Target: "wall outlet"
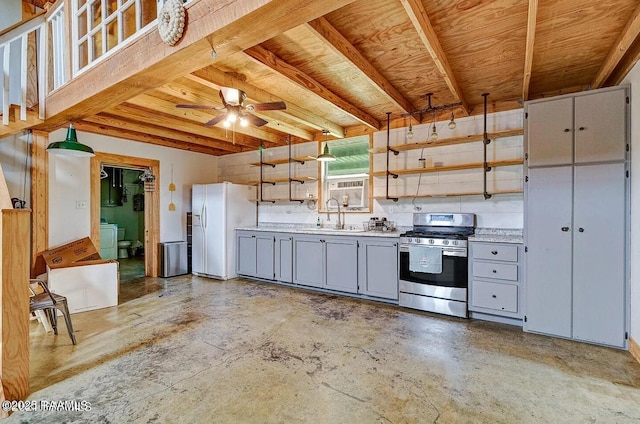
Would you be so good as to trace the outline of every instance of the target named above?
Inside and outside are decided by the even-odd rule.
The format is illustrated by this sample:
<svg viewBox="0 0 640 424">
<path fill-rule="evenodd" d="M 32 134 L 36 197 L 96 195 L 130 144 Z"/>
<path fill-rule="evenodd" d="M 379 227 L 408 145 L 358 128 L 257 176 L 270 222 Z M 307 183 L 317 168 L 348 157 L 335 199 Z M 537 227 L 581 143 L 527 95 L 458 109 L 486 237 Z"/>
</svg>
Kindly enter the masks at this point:
<svg viewBox="0 0 640 424">
<path fill-rule="evenodd" d="M 87 207 L 87 203 L 84 201 L 76 201 L 76 209 L 86 209 Z"/>
</svg>

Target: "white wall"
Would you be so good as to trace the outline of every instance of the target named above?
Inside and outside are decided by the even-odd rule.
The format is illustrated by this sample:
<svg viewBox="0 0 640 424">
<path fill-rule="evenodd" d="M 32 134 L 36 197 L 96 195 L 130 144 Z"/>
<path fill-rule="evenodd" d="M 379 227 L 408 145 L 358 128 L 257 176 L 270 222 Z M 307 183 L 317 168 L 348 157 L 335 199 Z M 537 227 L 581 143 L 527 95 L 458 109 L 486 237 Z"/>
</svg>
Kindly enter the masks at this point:
<svg viewBox="0 0 640 424">
<path fill-rule="evenodd" d="M 477 213 L 478 227 L 509 228 L 523 228 L 523 194 L 497 195 L 486 201 L 482 195 L 434 198 L 400 199 L 397 203 L 389 200 L 374 200 L 372 213 L 348 213 L 345 224 L 358 226 L 372 216 L 385 217 L 396 222 L 398 226 L 411 226 L 413 213 L 417 211 L 426 212 L 440 211 Z M 439 172 L 423 175 L 420 182 L 420 194 L 453 192 L 482 191 L 482 168 L 472 170 Z M 317 209 L 310 209 L 311 204 L 280 202 L 275 204 L 263 203 L 259 206 L 258 217 L 259 223 L 287 223 L 315 225 L 318 216 L 326 222 L 326 215 L 318 213 Z M 224 180 L 239 183 L 245 183 L 258 180 L 260 167 L 247 165 L 259 161 L 259 151 L 224 156 L 219 159 L 219 182 Z M 483 162 L 482 142 L 424 149 L 424 155 L 431 164 L 441 162 L 443 166 L 471 162 Z M 522 189 L 523 167 L 519 165 L 499 168 L 491 172 L 489 180 L 489 191 L 496 189 Z M 488 147 L 488 161 L 521 158 L 523 154 L 523 135 L 493 141 Z M 456 119 L 457 125 L 454 131 L 447 129 L 448 120 L 435 125 L 441 138 L 483 133 L 483 116 Z M 488 115 L 488 132 L 519 128 L 523 126 L 523 110 L 516 110 Z M 418 187 L 418 174 L 390 180 L 390 194 L 416 194 Z M 391 169 L 417 168 L 421 150 L 413 150 L 391 157 Z M 292 165 L 292 176 L 317 175 L 317 162 L 308 162 L 303 165 L 297 164 Z M 287 183 L 273 186 L 265 185 L 264 197 L 287 198 L 289 193 Z M 317 144 L 312 142 L 292 146 L 292 156 L 317 155 Z M 317 194 L 317 183 L 306 182 L 301 185 L 293 183 L 293 197 L 304 197 L 308 191 Z M 287 165 L 279 165 L 275 168 L 263 167 L 263 174 L 268 177 L 287 177 Z M 413 125 L 414 136 L 411 142 L 426 140 L 429 130 L 429 124 Z M 264 150 L 264 159 L 288 157 L 287 146 Z M 390 139 L 391 144 L 405 143 L 407 128 L 391 130 Z M 386 182 L 384 177 L 374 177 L 373 196 L 384 196 Z M 374 171 L 385 171 L 386 154 L 375 154 L 373 158 Z M 374 133 L 374 147 L 386 146 L 386 131 Z"/>
<path fill-rule="evenodd" d="M 217 157 L 174 149 L 77 131 L 78 141 L 92 147 L 95 151 L 158 160 L 160 164 L 159 184 L 160 188 L 160 242 L 186 240 L 186 212 L 191 211 L 191 186 L 196 183 L 205 183 L 214 182 L 217 174 Z M 50 199 L 49 210 L 49 245 L 54 246 L 90 235 L 90 179 L 89 158 L 77 158 L 49 155 L 49 195 Z M 172 196 L 167 187 L 171 181 L 171 164 L 174 168 L 174 182 L 177 189 L 173 194 L 173 203 L 177 206 L 175 211 L 167 210 Z M 66 133 L 66 128 L 49 134 L 49 141 L 64 140 Z M 76 209 L 77 201 L 87 203 L 87 209 Z"/>
<path fill-rule="evenodd" d="M 630 334 L 636 343 L 640 343 L 640 263 L 637 262 L 640 257 L 640 64 L 638 62 L 622 83 L 631 84 L 631 89 L 632 93 L 631 98 L 631 226 L 630 279 L 631 293 L 630 305 L 631 313 Z"/>
<path fill-rule="evenodd" d="M 8 188 L 11 197 L 20 199 L 26 202 L 25 208 L 30 208 L 31 183 L 30 172 L 31 165 L 29 156 L 31 136 L 27 133 L 23 134 L 22 133 L 0 139 L 0 162 Z"/>
</svg>

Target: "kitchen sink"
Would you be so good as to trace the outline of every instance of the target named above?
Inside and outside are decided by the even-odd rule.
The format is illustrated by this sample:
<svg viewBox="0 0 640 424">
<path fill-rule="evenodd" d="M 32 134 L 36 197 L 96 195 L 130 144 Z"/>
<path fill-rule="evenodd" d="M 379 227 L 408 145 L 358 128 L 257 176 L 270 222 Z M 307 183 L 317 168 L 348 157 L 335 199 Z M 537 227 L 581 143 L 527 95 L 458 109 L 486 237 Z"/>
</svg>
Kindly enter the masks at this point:
<svg viewBox="0 0 640 424">
<path fill-rule="evenodd" d="M 347 232 L 353 232 L 351 233 L 359 232 L 363 232 L 365 231 L 360 228 L 356 228 L 358 227 L 339 229 L 331 227 L 324 227 L 320 228 L 316 227 L 313 227 L 309 228 L 305 228 L 304 231 L 325 232 L 340 232 L 338 233 Z"/>
</svg>

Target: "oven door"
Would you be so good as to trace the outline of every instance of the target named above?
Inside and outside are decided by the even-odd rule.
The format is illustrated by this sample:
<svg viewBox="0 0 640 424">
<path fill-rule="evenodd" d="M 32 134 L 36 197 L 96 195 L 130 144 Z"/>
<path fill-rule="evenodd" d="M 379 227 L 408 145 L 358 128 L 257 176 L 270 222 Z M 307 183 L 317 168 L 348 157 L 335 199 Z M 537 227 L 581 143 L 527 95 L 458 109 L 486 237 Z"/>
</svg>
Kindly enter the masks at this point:
<svg viewBox="0 0 640 424">
<path fill-rule="evenodd" d="M 468 288 L 468 260 L 466 248 L 446 247 L 442 247 L 442 272 L 438 274 L 430 273 L 426 273 L 410 271 L 409 262 L 409 244 L 401 244 L 399 248 L 399 280 L 403 281 L 435 286 L 455 288 Z"/>
</svg>

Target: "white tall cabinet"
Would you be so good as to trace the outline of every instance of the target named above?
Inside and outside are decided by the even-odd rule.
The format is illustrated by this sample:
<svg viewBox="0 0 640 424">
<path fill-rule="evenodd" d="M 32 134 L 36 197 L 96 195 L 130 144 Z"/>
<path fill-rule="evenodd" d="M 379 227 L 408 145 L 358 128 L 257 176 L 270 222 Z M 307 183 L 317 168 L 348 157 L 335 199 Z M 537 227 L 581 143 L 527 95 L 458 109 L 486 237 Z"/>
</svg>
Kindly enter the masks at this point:
<svg viewBox="0 0 640 424">
<path fill-rule="evenodd" d="M 525 106 L 527 173 L 525 187 L 525 331 L 547 334 L 626 349 L 628 326 L 628 225 L 629 93 L 627 87 L 615 87 L 554 98 L 528 102 Z"/>
</svg>

